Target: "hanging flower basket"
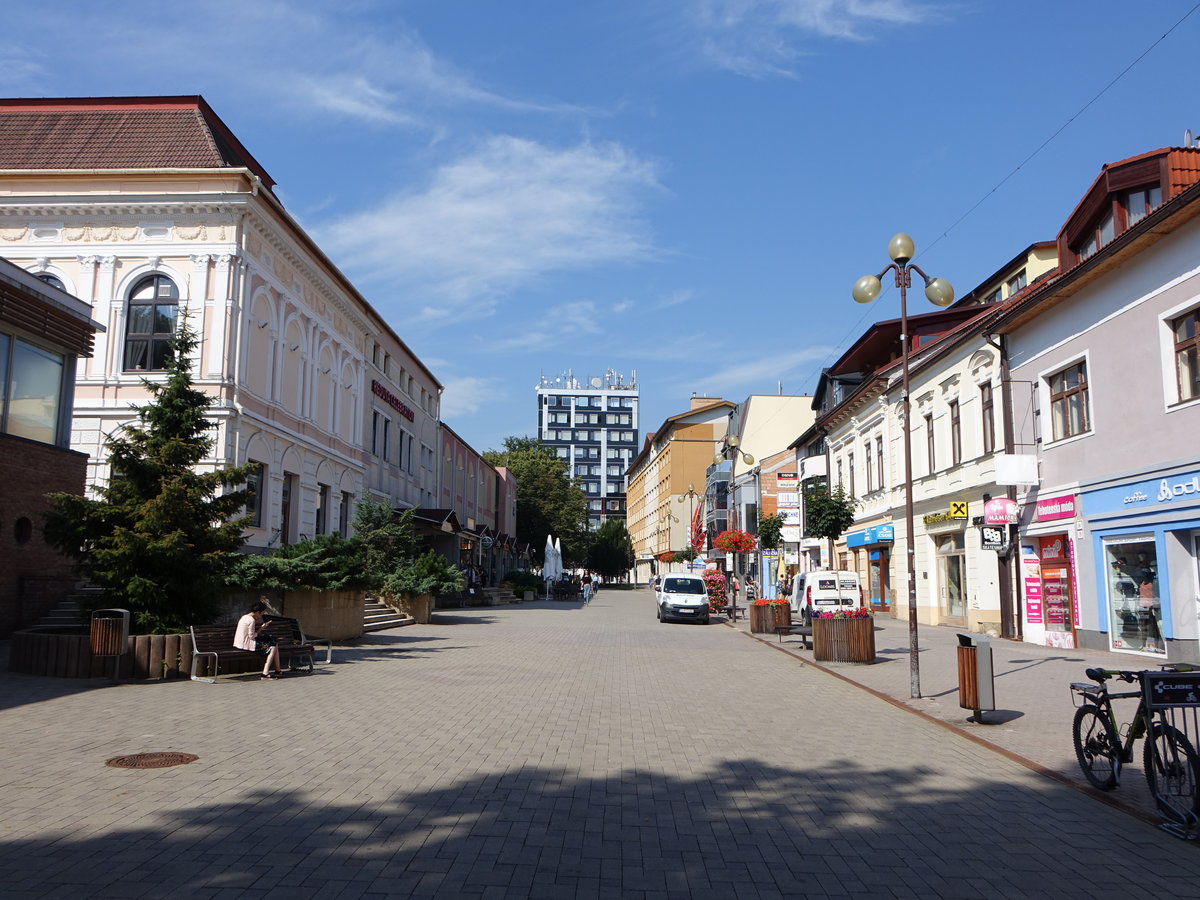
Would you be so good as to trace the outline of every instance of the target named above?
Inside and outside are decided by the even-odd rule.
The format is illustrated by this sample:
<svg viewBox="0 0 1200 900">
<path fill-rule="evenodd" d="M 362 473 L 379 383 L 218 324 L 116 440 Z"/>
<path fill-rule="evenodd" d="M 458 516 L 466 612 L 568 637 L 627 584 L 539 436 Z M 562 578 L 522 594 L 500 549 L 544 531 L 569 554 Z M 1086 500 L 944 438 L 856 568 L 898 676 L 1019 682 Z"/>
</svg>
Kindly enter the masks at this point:
<svg viewBox="0 0 1200 900">
<path fill-rule="evenodd" d="M 662 553 L 661 553 L 656 557 L 659 562 L 664 563 L 670 563 L 675 561 L 676 554 L 672 551 L 667 551 Z"/>
<path fill-rule="evenodd" d="M 735 529 L 721 532 L 713 539 L 713 547 L 725 553 L 745 553 L 753 551 L 756 545 L 755 537 L 747 532 Z"/>
</svg>

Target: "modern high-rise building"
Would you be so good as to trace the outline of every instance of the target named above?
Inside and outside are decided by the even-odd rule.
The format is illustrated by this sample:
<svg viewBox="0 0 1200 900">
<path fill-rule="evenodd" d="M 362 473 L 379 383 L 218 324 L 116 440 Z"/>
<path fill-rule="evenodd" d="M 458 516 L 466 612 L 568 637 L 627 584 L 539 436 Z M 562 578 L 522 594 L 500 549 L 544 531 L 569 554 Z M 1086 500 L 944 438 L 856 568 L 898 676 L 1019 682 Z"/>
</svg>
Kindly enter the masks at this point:
<svg viewBox="0 0 1200 900">
<path fill-rule="evenodd" d="M 626 518 L 625 473 L 639 446 L 639 390 L 634 369 L 627 382 L 624 376 L 610 369 L 601 376 L 578 378 L 570 371 L 556 378 L 541 377 L 536 387 L 538 403 L 538 437 L 542 444 L 553 449 L 557 456 L 568 463 L 570 473 L 588 496 L 588 526 L 594 530 L 608 518 Z"/>
</svg>

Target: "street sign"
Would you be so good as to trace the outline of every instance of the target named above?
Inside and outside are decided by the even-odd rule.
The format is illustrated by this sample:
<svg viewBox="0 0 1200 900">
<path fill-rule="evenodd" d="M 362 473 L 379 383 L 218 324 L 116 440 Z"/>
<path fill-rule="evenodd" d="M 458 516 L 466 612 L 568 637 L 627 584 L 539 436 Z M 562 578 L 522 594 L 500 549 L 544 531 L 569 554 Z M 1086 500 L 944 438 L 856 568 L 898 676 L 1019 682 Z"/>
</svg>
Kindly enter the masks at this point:
<svg viewBox="0 0 1200 900">
<path fill-rule="evenodd" d="M 980 528 L 981 549 L 1001 551 L 1006 547 L 1007 529 L 1005 528 L 985 525 Z"/>
</svg>

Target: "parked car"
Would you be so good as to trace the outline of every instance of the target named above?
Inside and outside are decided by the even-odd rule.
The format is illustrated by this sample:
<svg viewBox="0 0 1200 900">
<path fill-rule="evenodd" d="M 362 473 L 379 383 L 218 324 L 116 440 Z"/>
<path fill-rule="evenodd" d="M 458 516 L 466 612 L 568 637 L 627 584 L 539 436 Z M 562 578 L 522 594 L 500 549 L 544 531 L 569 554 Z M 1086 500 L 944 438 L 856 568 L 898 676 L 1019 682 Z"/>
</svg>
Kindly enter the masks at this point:
<svg viewBox="0 0 1200 900">
<path fill-rule="evenodd" d="M 675 620 L 692 620 L 708 624 L 710 620 L 710 611 L 708 595 L 703 578 L 698 575 L 673 573 L 662 576 L 656 591 L 657 616 L 660 622 Z"/>
<path fill-rule="evenodd" d="M 790 604 L 794 613 L 802 614 L 806 606 L 816 612 L 853 608 L 863 605 L 863 594 L 857 573 L 848 571 L 817 570 L 798 574 L 794 580 Z"/>
</svg>

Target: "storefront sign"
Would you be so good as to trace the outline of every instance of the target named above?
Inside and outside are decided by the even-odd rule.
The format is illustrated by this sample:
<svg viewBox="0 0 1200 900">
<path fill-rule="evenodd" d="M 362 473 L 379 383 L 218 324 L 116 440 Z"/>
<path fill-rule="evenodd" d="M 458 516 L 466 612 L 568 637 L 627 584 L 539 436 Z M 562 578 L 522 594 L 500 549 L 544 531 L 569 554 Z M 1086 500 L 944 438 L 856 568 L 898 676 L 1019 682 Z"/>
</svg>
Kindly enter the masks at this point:
<svg viewBox="0 0 1200 900">
<path fill-rule="evenodd" d="M 784 525 L 800 526 L 801 522 L 800 511 L 798 508 L 782 508 L 777 511 Z"/>
<path fill-rule="evenodd" d="M 780 472 L 776 474 L 776 483 L 778 488 L 793 487 L 797 486 L 798 482 L 798 473 L 794 472 Z"/>
<path fill-rule="evenodd" d="M 799 493 L 795 492 L 779 492 L 776 498 L 778 507 L 796 507 L 800 505 Z"/>
<path fill-rule="evenodd" d="M 924 516 L 922 520 L 926 526 L 939 525 L 949 523 L 955 523 L 960 524 L 967 518 L 966 511 L 966 504 L 964 501 L 961 506 L 961 515 L 954 514 L 959 511 L 952 505 L 951 509 L 945 512 L 934 513 Z"/>
<path fill-rule="evenodd" d="M 1164 478 L 1156 478 L 1088 492 L 1084 495 L 1084 514 L 1091 515 L 1123 509 L 1142 509 L 1160 507 L 1167 504 L 1186 506 L 1200 505 L 1200 472 L 1187 472 Z"/>
<path fill-rule="evenodd" d="M 984 525 L 980 529 L 981 548 L 985 550 L 1001 551 L 1005 549 L 1007 542 L 1007 529 L 998 527 Z"/>
<path fill-rule="evenodd" d="M 372 392 L 382 399 L 402 415 L 410 421 L 415 421 L 415 414 L 413 410 L 377 380 L 372 380 Z"/>
<path fill-rule="evenodd" d="M 846 538 L 847 547 L 851 548 L 865 546 L 894 541 L 894 524 L 883 524 L 848 534 Z"/>
<path fill-rule="evenodd" d="M 1076 496 L 1071 494 L 1039 499 L 1036 503 L 1034 521 L 1043 522 L 1074 518 L 1076 514 Z"/>
<path fill-rule="evenodd" d="M 1008 498 L 994 498 L 985 502 L 984 507 L 984 525 L 1004 525 L 1015 524 L 1019 521 L 1018 506 L 1016 501 Z"/>
</svg>

